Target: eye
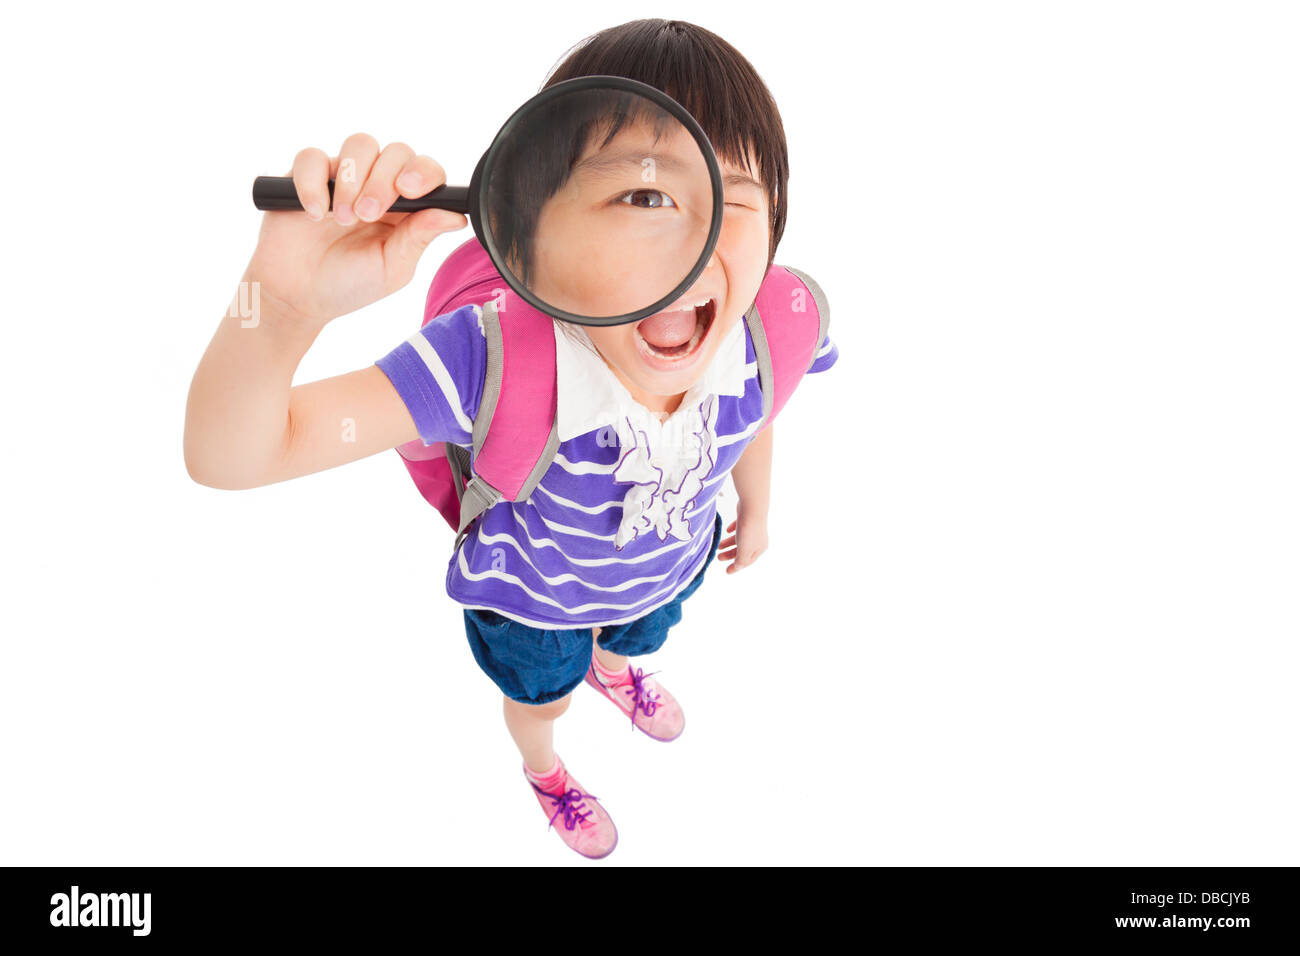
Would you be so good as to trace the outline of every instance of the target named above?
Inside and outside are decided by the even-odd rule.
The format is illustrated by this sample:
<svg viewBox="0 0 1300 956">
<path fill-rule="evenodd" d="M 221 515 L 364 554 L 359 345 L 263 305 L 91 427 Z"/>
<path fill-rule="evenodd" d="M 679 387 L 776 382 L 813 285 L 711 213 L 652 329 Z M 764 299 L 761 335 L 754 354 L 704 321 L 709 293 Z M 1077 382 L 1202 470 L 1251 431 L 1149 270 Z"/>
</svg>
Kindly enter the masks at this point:
<svg viewBox="0 0 1300 956">
<path fill-rule="evenodd" d="M 645 208 L 656 208 L 675 207 L 675 203 L 667 194 L 655 189 L 637 189 L 624 194 L 619 197 L 618 201 L 634 207 Z M 627 197 L 642 197 L 637 201 L 627 202 Z"/>
</svg>

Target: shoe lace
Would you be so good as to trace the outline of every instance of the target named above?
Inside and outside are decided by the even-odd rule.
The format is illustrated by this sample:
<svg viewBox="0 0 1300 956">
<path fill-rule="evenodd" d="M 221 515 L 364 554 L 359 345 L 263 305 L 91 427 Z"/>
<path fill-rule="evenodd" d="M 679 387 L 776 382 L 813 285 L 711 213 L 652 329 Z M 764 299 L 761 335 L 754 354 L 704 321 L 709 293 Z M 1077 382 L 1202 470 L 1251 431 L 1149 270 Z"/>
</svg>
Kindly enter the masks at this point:
<svg viewBox="0 0 1300 956">
<path fill-rule="evenodd" d="M 536 784 L 529 781 L 532 786 L 539 792 L 549 797 L 557 809 L 548 822 L 548 829 L 552 826 L 558 816 L 563 812 L 565 828 L 572 831 L 577 825 L 593 815 L 594 809 L 582 810 L 584 798 L 598 799 L 595 795 L 583 793 L 575 787 L 559 793 L 550 793 L 544 790 Z"/>
<path fill-rule="evenodd" d="M 657 708 L 660 695 L 644 684 L 645 678 L 650 677 L 659 671 L 644 674 L 640 667 L 631 667 L 632 684 L 624 688 L 625 693 L 632 695 L 631 721 L 634 727 L 638 708 L 648 717 L 653 716 Z"/>
</svg>

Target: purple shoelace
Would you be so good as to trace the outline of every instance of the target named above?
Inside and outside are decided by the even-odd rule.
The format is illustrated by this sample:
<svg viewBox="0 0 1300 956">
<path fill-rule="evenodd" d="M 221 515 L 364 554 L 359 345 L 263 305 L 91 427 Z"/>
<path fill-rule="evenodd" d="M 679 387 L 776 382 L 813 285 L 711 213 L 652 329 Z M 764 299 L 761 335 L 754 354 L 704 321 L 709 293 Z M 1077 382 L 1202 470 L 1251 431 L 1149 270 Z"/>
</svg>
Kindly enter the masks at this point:
<svg viewBox="0 0 1300 956">
<path fill-rule="evenodd" d="M 548 823 L 548 829 L 560 814 L 564 813 L 564 825 L 569 830 L 573 830 L 578 824 L 592 815 L 595 811 L 590 809 L 581 812 L 583 798 L 599 799 L 588 793 L 583 793 L 575 787 L 557 794 L 548 793 L 530 780 L 530 784 L 539 792 L 549 797 L 557 809 Z"/>
<path fill-rule="evenodd" d="M 649 717 L 653 716 L 657 708 L 658 694 L 643 684 L 644 680 L 658 671 L 645 675 L 640 667 L 631 667 L 632 683 L 630 687 L 624 687 L 625 692 L 633 695 L 633 706 L 631 710 L 631 715 L 632 726 L 635 727 L 635 719 L 638 708 Z"/>
</svg>

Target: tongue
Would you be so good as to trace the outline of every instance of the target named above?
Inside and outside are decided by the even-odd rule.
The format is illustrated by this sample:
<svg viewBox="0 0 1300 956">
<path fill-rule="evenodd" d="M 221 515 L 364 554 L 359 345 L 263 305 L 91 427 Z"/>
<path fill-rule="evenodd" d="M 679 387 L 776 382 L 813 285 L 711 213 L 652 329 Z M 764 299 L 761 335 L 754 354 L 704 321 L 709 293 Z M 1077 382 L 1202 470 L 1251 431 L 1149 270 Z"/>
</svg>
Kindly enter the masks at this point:
<svg viewBox="0 0 1300 956">
<path fill-rule="evenodd" d="M 641 335 L 652 345 L 659 348 L 669 348 L 687 343 L 695 331 L 697 323 L 697 313 L 693 309 L 656 314 L 641 321 L 637 327 Z"/>
</svg>

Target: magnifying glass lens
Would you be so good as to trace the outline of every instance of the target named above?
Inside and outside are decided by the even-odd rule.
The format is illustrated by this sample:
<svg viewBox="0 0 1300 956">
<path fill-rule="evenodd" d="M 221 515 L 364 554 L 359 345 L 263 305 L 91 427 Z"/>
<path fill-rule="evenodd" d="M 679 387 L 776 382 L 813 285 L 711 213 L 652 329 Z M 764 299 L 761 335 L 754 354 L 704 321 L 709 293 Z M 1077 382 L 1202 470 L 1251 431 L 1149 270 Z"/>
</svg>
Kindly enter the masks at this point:
<svg viewBox="0 0 1300 956">
<path fill-rule="evenodd" d="M 550 306 L 580 316 L 596 319 L 622 316 L 648 308 L 674 291 L 699 263 L 709 239 L 715 203 L 709 162 L 691 132 L 677 118 L 653 101 L 632 91 L 588 88 L 557 96 L 525 114 L 490 166 L 484 226 L 497 248 L 498 258 L 527 289 Z"/>
</svg>

